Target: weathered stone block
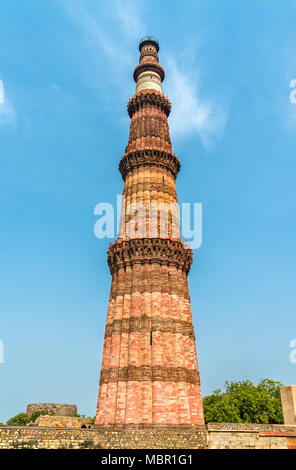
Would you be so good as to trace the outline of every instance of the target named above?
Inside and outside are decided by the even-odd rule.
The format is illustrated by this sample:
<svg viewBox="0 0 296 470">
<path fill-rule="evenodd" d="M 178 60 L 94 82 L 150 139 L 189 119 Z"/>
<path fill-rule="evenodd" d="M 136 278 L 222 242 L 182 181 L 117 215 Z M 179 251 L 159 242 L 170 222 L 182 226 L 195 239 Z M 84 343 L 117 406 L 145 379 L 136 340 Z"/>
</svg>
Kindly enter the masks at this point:
<svg viewBox="0 0 296 470">
<path fill-rule="evenodd" d="M 31 415 L 33 412 L 40 411 L 45 411 L 49 413 L 50 414 L 60 416 L 76 416 L 77 412 L 77 406 L 74 404 L 69 404 L 47 403 L 41 403 L 37 404 L 35 403 L 33 404 L 29 404 L 26 411 L 27 415 Z"/>
<path fill-rule="evenodd" d="M 284 386 L 280 388 L 281 397 L 284 419 L 284 421 L 286 425 L 295 425 L 296 423 L 296 385 L 291 385 L 287 386 Z"/>
</svg>

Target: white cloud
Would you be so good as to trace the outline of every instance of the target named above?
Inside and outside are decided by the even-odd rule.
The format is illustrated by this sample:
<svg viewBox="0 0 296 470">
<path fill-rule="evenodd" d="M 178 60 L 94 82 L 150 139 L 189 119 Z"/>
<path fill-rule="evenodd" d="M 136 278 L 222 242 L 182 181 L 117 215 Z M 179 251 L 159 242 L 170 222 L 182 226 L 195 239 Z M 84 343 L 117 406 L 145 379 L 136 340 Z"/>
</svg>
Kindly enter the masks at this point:
<svg viewBox="0 0 296 470">
<path fill-rule="evenodd" d="M 125 92 L 130 85 L 134 60 L 134 49 L 135 45 L 145 30 L 145 28 L 140 19 L 138 3 L 134 1 L 125 2 L 117 1 L 111 3 L 95 2 L 90 2 L 86 0 L 79 0 L 64 3 L 69 13 L 82 31 L 87 42 L 89 51 L 98 67 L 98 74 L 104 68 L 108 67 L 111 71 L 110 76 L 110 82 L 105 84 L 98 82 L 98 86 L 107 86 L 110 90 L 110 83 L 116 82 L 117 89 Z M 106 63 L 97 60 L 98 54 L 98 48 L 106 56 Z"/>
<path fill-rule="evenodd" d="M 4 85 L 2 80 L 0 80 L 0 125 L 8 123 L 14 120 L 15 116 L 15 111 L 13 106 L 7 98 L 4 93 Z"/>
<path fill-rule="evenodd" d="M 118 19 L 124 27 L 127 34 L 132 37 L 136 37 L 139 40 L 144 34 L 145 28 L 142 22 L 139 17 L 139 13 L 137 11 L 135 2 L 130 3 L 124 2 L 125 3 L 117 2 L 117 13 Z"/>
<path fill-rule="evenodd" d="M 98 48 L 106 55 L 106 67 L 110 68 L 108 83 L 98 83 L 98 86 L 110 88 L 111 82 L 114 90 L 120 91 L 125 100 L 127 97 L 127 91 L 130 90 L 132 71 L 135 64 L 135 56 L 134 49 L 139 39 L 147 33 L 146 28 L 141 19 L 139 8 L 139 3 L 132 0 L 124 2 L 118 1 L 106 4 L 101 2 L 78 1 L 65 3 L 69 12 L 80 27 L 88 41 L 89 52 L 98 57 Z M 170 127 L 172 135 L 179 138 L 192 134 L 197 134 L 205 147 L 211 146 L 214 140 L 221 132 L 227 121 L 226 107 L 211 100 L 205 100 L 201 95 L 198 88 L 197 72 L 194 68 L 195 54 L 198 42 L 194 40 L 195 47 L 183 50 L 181 64 L 174 58 L 165 61 L 163 55 L 160 61 L 165 63 L 166 75 L 165 89 L 173 104 L 173 108 L 170 120 Z M 98 68 L 102 69 L 101 58 L 98 64 Z"/>
<path fill-rule="evenodd" d="M 167 76 L 166 90 L 173 106 L 170 118 L 170 126 L 171 134 L 177 138 L 181 138 L 193 134 L 198 134 L 202 142 L 205 147 L 211 147 L 215 138 L 220 135 L 227 121 L 227 106 L 212 100 L 206 100 L 202 97 L 198 87 L 198 72 L 190 66 L 190 70 L 184 68 L 184 64 L 177 64 L 175 59 L 169 58 L 166 66 Z"/>
</svg>

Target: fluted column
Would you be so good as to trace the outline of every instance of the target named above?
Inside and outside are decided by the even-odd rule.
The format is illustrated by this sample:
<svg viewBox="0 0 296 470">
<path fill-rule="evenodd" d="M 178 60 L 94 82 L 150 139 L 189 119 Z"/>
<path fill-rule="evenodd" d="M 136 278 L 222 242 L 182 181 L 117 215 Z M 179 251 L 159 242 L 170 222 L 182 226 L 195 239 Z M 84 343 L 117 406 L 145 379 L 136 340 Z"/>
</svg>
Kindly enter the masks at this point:
<svg viewBox="0 0 296 470">
<path fill-rule="evenodd" d="M 136 93 L 128 102 L 128 112 L 131 119 L 129 140 L 124 154 L 120 161 L 119 168 L 124 181 L 122 214 L 118 239 L 108 247 L 108 260 L 112 281 L 106 326 L 97 413 L 95 423 L 96 427 L 118 428 L 162 428 L 167 429 L 198 428 L 204 425 L 198 366 L 187 278 L 192 261 L 192 250 L 181 241 L 175 181 L 180 168 L 180 162 L 172 151 L 167 118 L 171 109 L 170 101 L 162 93 L 163 69 L 158 62 L 158 43 L 149 37 L 140 43 L 140 63 L 135 69 Z"/>
</svg>

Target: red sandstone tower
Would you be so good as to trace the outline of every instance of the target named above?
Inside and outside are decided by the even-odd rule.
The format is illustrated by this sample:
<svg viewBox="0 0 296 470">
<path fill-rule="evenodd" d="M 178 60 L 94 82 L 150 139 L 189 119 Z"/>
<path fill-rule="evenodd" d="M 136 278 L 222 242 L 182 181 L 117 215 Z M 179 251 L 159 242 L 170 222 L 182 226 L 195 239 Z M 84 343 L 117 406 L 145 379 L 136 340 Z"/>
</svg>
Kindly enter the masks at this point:
<svg viewBox="0 0 296 470">
<path fill-rule="evenodd" d="M 172 151 L 167 118 L 171 109 L 170 101 L 163 95 L 162 84 L 165 74 L 158 60 L 159 44 L 154 38 L 146 37 L 140 43 L 140 60 L 134 71 L 134 78 L 136 82 L 136 94 L 129 100 L 127 108 L 131 119 L 129 141 L 119 166 L 124 181 L 123 200 L 119 236 L 116 242 L 109 245 L 108 258 L 112 281 L 105 335 L 98 403 L 95 423 L 96 427 L 141 429 L 146 428 L 180 429 L 185 428 L 199 428 L 204 422 L 200 383 L 187 277 L 192 261 L 192 250 L 181 241 L 178 214 L 176 210 L 177 200 L 175 181 L 180 168 L 179 160 Z"/>
</svg>

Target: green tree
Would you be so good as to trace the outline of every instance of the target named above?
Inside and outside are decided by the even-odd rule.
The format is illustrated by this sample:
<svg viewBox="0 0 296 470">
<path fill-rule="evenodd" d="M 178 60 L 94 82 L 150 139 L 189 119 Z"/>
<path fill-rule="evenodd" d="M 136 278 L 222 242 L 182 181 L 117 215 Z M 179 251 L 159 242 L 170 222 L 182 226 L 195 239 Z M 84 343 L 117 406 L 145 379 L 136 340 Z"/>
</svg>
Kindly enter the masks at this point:
<svg viewBox="0 0 296 470">
<path fill-rule="evenodd" d="M 24 426 L 31 422 L 35 422 L 38 417 L 42 415 L 51 415 L 53 414 L 49 412 L 44 410 L 39 410 L 34 412 L 30 415 L 25 414 L 27 413 L 20 413 L 13 417 L 8 420 L 6 424 L 10 426 Z"/>
<path fill-rule="evenodd" d="M 25 426 L 31 421 L 30 416 L 29 416 L 25 413 L 20 413 L 15 416 L 9 419 L 6 424 L 9 426 Z"/>
<path fill-rule="evenodd" d="M 226 381 L 224 391 L 218 390 L 214 391 L 212 395 L 206 396 L 203 401 L 206 422 L 252 423 L 273 424 L 279 424 L 283 423 L 283 418 L 280 394 L 280 389 L 281 383 L 267 379 L 263 379 L 256 385 L 248 380 L 240 382 Z"/>
</svg>

